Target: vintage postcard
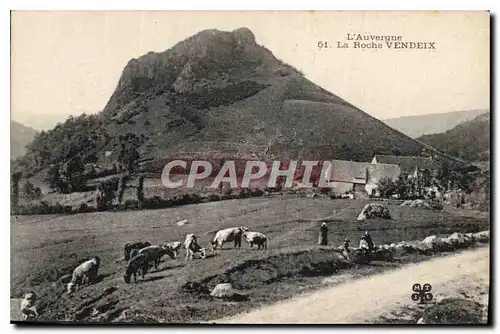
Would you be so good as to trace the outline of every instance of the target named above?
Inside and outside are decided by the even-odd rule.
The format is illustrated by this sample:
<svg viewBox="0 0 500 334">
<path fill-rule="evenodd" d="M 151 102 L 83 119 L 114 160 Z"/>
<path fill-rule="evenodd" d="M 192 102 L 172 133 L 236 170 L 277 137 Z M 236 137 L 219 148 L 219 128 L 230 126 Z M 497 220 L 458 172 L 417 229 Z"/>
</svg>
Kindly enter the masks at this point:
<svg viewBox="0 0 500 334">
<path fill-rule="evenodd" d="M 491 324 L 490 232 L 490 12 L 483 11 L 11 11 L 11 239 L 10 306 L 12 323 L 197 324 Z"/>
</svg>

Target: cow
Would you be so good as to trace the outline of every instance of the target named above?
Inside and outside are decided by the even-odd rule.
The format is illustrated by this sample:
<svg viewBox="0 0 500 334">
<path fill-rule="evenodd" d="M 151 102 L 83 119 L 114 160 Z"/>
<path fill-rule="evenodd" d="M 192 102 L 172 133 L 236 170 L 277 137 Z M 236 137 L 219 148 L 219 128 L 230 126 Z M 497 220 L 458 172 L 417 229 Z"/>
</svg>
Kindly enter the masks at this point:
<svg viewBox="0 0 500 334">
<path fill-rule="evenodd" d="M 137 242 L 131 243 L 127 243 L 124 248 L 124 257 L 125 261 L 129 261 L 131 259 L 130 252 L 134 249 L 140 250 L 141 249 L 152 245 L 150 244 L 152 243 L 139 241 Z"/>
<path fill-rule="evenodd" d="M 218 231 L 215 236 L 211 243 L 213 250 L 218 248 L 222 249 L 224 243 L 234 241 L 234 248 L 241 248 L 241 242 L 242 236 L 244 232 L 250 230 L 246 227 L 233 227 L 225 229 Z"/>
<path fill-rule="evenodd" d="M 140 254 L 145 254 L 147 255 L 147 259 L 149 263 L 153 262 L 155 269 L 158 270 L 158 266 L 162 257 L 167 254 L 168 255 L 174 260 L 175 256 L 174 251 L 170 249 L 170 248 L 164 245 L 160 246 L 161 245 L 152 245 L 141 249 L 137 252 L 138 256 Z"/>
<path fill-rule="evenodd" d="M 144 253 L 140 254 L 137 254 L 131 258 L 127 265 L 126 270 L 124 277 L 125 281 L 128 285 L 131 281 L 132 274 L 134 278 L 134 282 L 137 282 L 137 272 L 141 269 L 142 278 L 144 281 L 144 277 L 147 272 L 149 267 L 148 254 Z"/>
<path fill-rule="evenodd" d="M 196 254 L 198 251 L 201 255 L 201 259 L 206 257 L 206 253 L 205 248 L 203 248 L 198 245 L 196 236 L 193 234 L 188 234 L 185 239 L 184 246 L 186 250 L 186 254 L 185 261 L 187 261 L 190 259 L 192 260 L 195 252 Z"/>
<path fill-rule="evenodd" d="M 95 265 L 91 267 L 91 269 L 89 273 L 89 283 L 95 282 L 97 280 L 98 276 L 98 272 L 100 265 L 100 258 L 97 256 L 93 257 L 93 258 L 95 262 Z"/>
<path fill-rule="evenodd" d="M 250 245 L 250 248 L 252 248 L 254 244 L 258 246 L 258 250 L 264 249 L 267 250 L 267 238 L 264 234 L 259 232 L 255 232 L 245 231 L 243 234 L 246 240 Z"/>
<path fill-rule="evenodd" d="M 176 259 L 179 254 L 182 246 L 182 242 L 176 241 L 175 242 L 165 243 L 167 244 L 162 244 L 161 247 L 170 249 L 170 250 L 173 254 Z"/>
<path fill-rule="evenodd" d="M 100 260 L 97 256 L 91 259 L 84 262 L 74 269 L 71 280 L 67 286 L 67 291 L 69 295 L 74 291 L 78 289 L 79 285 L 90 284 L 93 278 L 97 277 L 97 272 L 100 264 Z"/>
</svg>

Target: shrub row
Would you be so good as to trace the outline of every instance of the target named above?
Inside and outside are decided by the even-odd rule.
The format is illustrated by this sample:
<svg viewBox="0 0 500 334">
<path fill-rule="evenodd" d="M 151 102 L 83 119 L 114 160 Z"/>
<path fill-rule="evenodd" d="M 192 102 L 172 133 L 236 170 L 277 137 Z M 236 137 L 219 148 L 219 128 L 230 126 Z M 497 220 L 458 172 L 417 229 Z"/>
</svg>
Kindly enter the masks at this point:
<svg viewBox="0 0 500 334">
<path fill-rule="evenodd" d="M 211 202 L 234 199 L 254 197 L 262 196 L 265 192 L 261 189 L 242 189 L 240 193 L 226 194 L 211 194 L 207 195 L 187 194 L 180 196 L 175 196 L 172 198 L 164 198 L 157 196 L 144 199 L 142 209 L 160 209 L 184 205 Z M 140 210 L 138 201 L 129 199 L 120 205 L 113 205 L 107 210 L 97 210 L 97 208 L 84 203 L 77 206 L 64 206 L 58 203 L 52 205 L 44 201 L 37 204 L 23 205 L 12 211 L 12 215 L 31 215 L 54 214 L 73 214 L 89 212 L 106 211 L 117 211 Z"/>
</svg>

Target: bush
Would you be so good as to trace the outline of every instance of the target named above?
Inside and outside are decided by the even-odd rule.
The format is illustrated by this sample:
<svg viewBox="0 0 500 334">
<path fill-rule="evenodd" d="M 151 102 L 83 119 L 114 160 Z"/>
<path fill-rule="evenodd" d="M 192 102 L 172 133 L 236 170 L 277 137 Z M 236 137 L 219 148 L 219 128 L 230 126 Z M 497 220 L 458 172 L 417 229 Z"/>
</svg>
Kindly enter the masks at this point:
<svg viewBox="0 0 500 334">
<path fill-rule="evenodd" d="M 158 196 L 155 196 L 151 198 L 145 198 L 143 204 L 143 208 L 146 209 L 158 209 L 171 207 L 172 205 L 173 200 L 165 200 Z"/>
<path fill-rule="evenodd" d="M 96 194 L 97 207 L 98 211 L 104 211 L 109 209 L 112 207 L 114 198 L 116 197 L 116 193 L 118 186 L 119 178 L 113 178 L 102 182 L 98 185 L 97 196 Z"/>
<path fill-rule="evenodd" d="M 263 190 L 259 188 L 254 188 L 256 189 L 251 190 L 251 193 L 253 197 L 257 197 L 265 195 L 264 194 L 264 190 Z"/>
<path fill-rule="evenodd" d="M 221 196 L 220 196 L 216 194 L 210 194 L 208 197 L 208 201 L 211 202 L 219 201 L 221 200 Z"/>
<path fill-rule="evenodd" d="M 129 199 L 119 206 L 120 210 L 135 210 L 139 209 L 139 202 L 136 200 Z"/>
<path fill-rule="evenodd" d="M 96 209 L 92 207 L 91 207 L 85 203 L 83 203 L 78 205 L 72 209 L 72 213 L 79 213 L 92 212 L 96 211 Z"/>
<path fill-rule="evenodd" d="M 53 205 L 43 201 L 38 204 L 30 205 L 19 206 L 13 214 L 20 215 L 32 215 L 55 214 L 68 214 L 73 212 L 71 206 L 64 206 L 57 202 Z"/>
<path fill-rule="evenodd" d="M 144 200 L 144 176 L 140 176 L 138 181 L 137 192 L 137 197 L 138 207 L 141 208 L 142 208 Z"/>
<path fill-rule="evenodd" d="M 331 193 L 332 189 L 327 187 L 324 187 L 320 188 L 319 192 L 324 195 L 329 195 Z"/>
<path fill-rule="evenodd" d="M 431 208 L 435 210 L 441 210 L 443 209 L 443 205 L 439 202 L 434 201 L 430 202 Z"/>
<path fill-rule="evenodd" d="M 23 187 L 23 194 L 26 199 L 31 200 L 35 200 L 40 198 L 42 194 L 41 190 L 39 187 L 35 187 L 30 181 L 26 181 L 26 182 Z"/>
</svg>

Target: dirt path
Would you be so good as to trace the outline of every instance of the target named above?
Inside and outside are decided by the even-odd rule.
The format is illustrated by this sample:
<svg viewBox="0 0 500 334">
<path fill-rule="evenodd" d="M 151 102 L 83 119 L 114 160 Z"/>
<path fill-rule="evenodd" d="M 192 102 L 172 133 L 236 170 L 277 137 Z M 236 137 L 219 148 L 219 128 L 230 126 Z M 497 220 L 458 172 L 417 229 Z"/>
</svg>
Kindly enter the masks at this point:
<svg viewBox="0 0 500 334">
<path fill-rule="evenodd" d="M 431 284 L 434 298 L 439 299 L 460 293 L 465 289 L 470 293 L 471 289 L 486 291 L 489 284 L 489 248 L 481 248 L 475 250 L 465 251 L 457 255 L 433 259 L 419 264 L 409 265 L 399 269 L 353 281 L 337 286 L 325 289 L 244 314 L 215 321 L 217 323 L 245 323 L 249 324 L 260 323 L 272 324 L 287 323 L 324 323 L 349 324 L 365 322 L 369 319 L 374 319 L 397 309 L 414 306 L 415 302 L 411 300 L 411 288 L 414 283 Z M 481 305 L 488 301 L 482 300 Z"/>
</svg>

